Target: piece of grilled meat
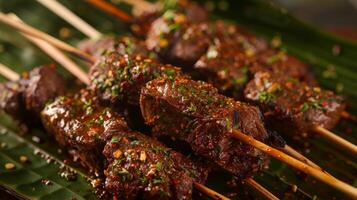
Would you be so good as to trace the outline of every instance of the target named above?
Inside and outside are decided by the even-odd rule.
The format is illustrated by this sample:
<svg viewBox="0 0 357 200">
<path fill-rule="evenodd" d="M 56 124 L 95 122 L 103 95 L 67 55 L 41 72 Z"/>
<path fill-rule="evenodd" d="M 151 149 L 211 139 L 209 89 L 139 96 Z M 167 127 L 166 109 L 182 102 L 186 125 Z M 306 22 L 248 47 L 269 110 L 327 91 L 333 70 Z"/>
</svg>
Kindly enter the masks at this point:
<svg viewBox="0 0 357 200">
<path fill-rule="evenodd" d="M 149 81 L 161 76 L 168 77 L 180 76 L 182 73 L 179 68 L 169 65 L 163 65 L 149 58 L 143 57 L 139 54 L 126 54 L 116 49 L 107 51 L 91 69 L 90 73 L 91 83 L 91 87 L 104 103 L 110 106 L 119 106 L 125 103 L 129 105 L 139 106 L 140 89 Z"/>
<path fill-rule="evenodd" d="M 119 199 L 181 199 L 179 200 L 191 199 L 194 182 L 204 183 L 208 174 L 208 169 L 201 166 L 200 164 L 192 162 L 182 155 L 166 147 L 159 142 L 151 138 L 140 133 L 131 131 L 132 132 L 117 132 L 106 145 L 103 153 L 108 161 L 108 166 L 105 171 L 106 179 L 106 189 Z"/>
<path fill-rule="evenodd" d="M 15 120 L 17 121 L 24 132 L 30 127 L 38 124 L 39 120 L 38 113 L 44 108 L 47 103 L 52 101 L 56 97 L 64 93 L 65 91 L 66 83 L 63 77 L 55 71 L 54 65 L 45 65 L 36 68 L 25 74 L 18 80 L 5 83 L 1 85 L 0 103 L 1 109 L 11 116 Z"/>
<path fill-rule="evenodd" d="M 184 141 L 188 143 L 196 155 L 203 156 L 211 162 L 241 178 L 245 178 L 251 176 L 262 167 L 267 160 L 265 154 L 251 146 L 245 144 L 232 138 L 231 134 L 233 129 L 238 129 L 254 138 L 263 142 L 267 142 L 269 136 L 263 125 L 262 116 L 257 108 L 234 100 L 219 94 L 217 90 L 212 85 L 202 82 L 179 77 L 172 79 L 164 78 L 151 81 L 142 89 L 140 100 L 140 104 L 143 116 L 146 122 L 153 127 L 153 134 L 157 137 L 170 137 L 176 140 Z"/>
<path fill-rule="evenodd" d="M 275 129 L 285 134 L 290 134 L 294 137 L 299 137 L 308 132 L 313 130 L 317 126 L 321 126 L 327 129 L 330 129 L 334 127 L 340 118 L 340 114 L 345 108 L 345 104 L 342 97 L 336 95 L 331 91 L 323 90 L 318 87 L 312 87 L 305 83 L 293 78 L 289 77 L 284 74 L 276 75 L 266 72 L 259 72 L 255 74 L 254 79 L 249 82 L 245 90 L 245 96 L 247 100 L 259 106 L 266 117 L 269 125 Z"/>
<path fill-rule="evenodd" d="M 127 132 L 129 129 L 123 117 L 114 112 L 110 109 L 100 106 L 91 91 L 87 90 L 81 90 L 80 93 L 73 96 L 60 96 L 52 103 L 46 106 L 41 115 L 42 122 L 46 130 L 54 137 L 61 147 L 67 148 L 74 157 L 78 157 L 84 166 L 90 169 L 94 173 L 98 175 L 102 174 L 102 170 L 104 166 L 104 160 L 102 154 L 102 152 L 108 138 L 111 138 L 112 134 L 118 132 Z"/>
<path fill-rule="evenodd" d="M 200 6 L 195 2 L 189 1 L 176 1 L 175 4 L 177 5 L 166 5 L 168 6 L 165 10 L 170 10 L 170 13 L 174 11 L 183 13 L 187 18 L 189 21 L 197 23 L 205 21 L 208 19 L 208 11 L 204 8 Z M 163 14 L 156 11 L 152 11 L 154 12 L 145 12 L 143 13 L 139 16 L 135 18 L 134 19 L 131 26 L 132 32 L 137 36 L 141 38 L 146 38 L 146 36 L 150 29 L 153 22 Z M 172 2 L 167 2 L 167 4 L 172 4 Z"/>
<path fill-rule="evenodd" d="M 155 51 L 163 62 L 172 64 L 184 67 L 188 69 L 206 52 L 209 46 L 210 37 L 208 32 L 210 32 L 209 25 L 206 23 L 191 23 L 184 14 L 175 12 L 169 10 L 164 15 L 153 22 L 150 30 L 147 35 L 146 43 L 149 50 Z"/>
<path fill-rule="evenodd" d="M 20 81 L 11 81 L 4 83 L 0 84 L 0 109 L 5 113 L 12 117 L 20 127 L 21 131 L 23 132 L 27 132 L 29 127 L 29 125 L 36 123 L 36 121 L 31 115 L 32 113 L 26 110 L 23 98 L 23 90 L 24 92 L 23 84 L 19 83 L 22 81 L 18 80 Z"/>
</svg>

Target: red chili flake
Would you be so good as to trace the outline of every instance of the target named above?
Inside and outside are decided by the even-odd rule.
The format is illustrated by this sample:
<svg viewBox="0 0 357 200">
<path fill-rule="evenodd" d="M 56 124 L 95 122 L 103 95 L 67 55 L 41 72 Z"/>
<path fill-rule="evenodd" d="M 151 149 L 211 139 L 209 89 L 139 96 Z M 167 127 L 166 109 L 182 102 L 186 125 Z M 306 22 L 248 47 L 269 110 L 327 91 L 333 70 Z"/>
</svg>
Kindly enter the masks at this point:
<svg viewBox="0 0 357 200">
<path fill-rule="evenodd" d="M 280 113 L 281 111 L 281 110 L 278 106 L 274 106 L 276 107 L 274 108 L 277 113 Z"/>
</svg>

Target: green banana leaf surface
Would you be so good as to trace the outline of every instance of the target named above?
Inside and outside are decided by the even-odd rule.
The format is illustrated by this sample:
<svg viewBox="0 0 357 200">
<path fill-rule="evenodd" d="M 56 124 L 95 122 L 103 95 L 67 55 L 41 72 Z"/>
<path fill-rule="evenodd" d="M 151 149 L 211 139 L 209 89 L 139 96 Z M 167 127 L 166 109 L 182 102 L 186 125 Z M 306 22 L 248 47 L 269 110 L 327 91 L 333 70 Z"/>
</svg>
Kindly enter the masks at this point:
<svg viewBox="0 0 357 200">
<path fill-rule="evenodd" d="M 322 87 L 333 90 L 345 96 L 348 103 L 348 112 L 357 116 L 357 43 L 340 38 L 323 32 L 301 22 L 290 15 L 284 10 L 266 1 L 256 0 L 225 1 L 224 7 L 221 1 L 202 1 L 203 4 L 208 4 L 211 9 L 212 19 L 223 19 L 238 24 L 267 39 L 279 38 L 282 42 L 281 48 L 298 57 L 310 65 Z M 5 195 L 4 191 L 10 194 L 9 198 L 30 199 L 98 199 L 91 186 L 93 179 L 87 175 L 82 168 L 69 161 L 69 157 L 62 153 L 52 140 L 42 129 L 34 130 L 29 134 L 24 136 L 20 134 L 18 129 L 8 116 L 0 113 L 0 183 L 2 192 L 0 198 Z M 345 195 L 327 185 L 307 176 L 276 160 L 272 159 L 269 167 L 256 175 L 254 179 L 282 199 L 349 199 Z M 290 145 L 299 150 L 330 173 L 342 180 L 357 187 L 357 157 L 341 149 L 335 144 L 317 136 L 306 141 L 297 142 L 287 140 Z M 35 1 L 21 0 L 0 0 L 0 11 L 5 12 L 13 12 L 29 24 L 74 45 L 85 36 Z M 39 65 L 54 62 L 43 53 L 10 28 L 0 23 L 0 62 L 12 67 L 16 72 L 21 73 Z M 105 34 L 129 34 L 128 25 L 79 0 L 60 0 L 63 4 L 67 6 L 90 24 Z M 231 177 L 225 174 L 212 174 L 209 179 L 208 186 L 235 199 L 264 199 L 257 192 L 243 185 L 236 189 L 227 189 L 226 183 Z M 352 142 L 357 144 L 357 125 L 349 121 L 342 120 L 333 131 Z M 130 13 L 131 7 L 118 1 L 111 1 Z M 333 55 L 332 50 L 337 45 L 341 50 L 340 55 Z M 175 5 L 175 1 L 165 1 L 165 5 L 169 7 Z M 210 199 L 196 193 L 194 199 Z M 58 69 L 70 79 L 74 79 L 66 71 Z M 0 81 L 7 81 L 1 77 Z"/>
</svg>

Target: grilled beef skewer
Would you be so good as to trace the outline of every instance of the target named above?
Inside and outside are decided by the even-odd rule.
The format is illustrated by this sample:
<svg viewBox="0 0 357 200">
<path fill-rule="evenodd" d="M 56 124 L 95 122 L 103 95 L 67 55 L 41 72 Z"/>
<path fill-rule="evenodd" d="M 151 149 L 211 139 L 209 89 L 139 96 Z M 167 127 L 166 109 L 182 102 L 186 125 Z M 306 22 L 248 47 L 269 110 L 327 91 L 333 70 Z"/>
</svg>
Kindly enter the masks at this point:
<svg viewBox="0 0 357 200">
<path fill-rule="evenodd" d="M 190 199 L 192 194 L 193 184 L 195 182 L 201 183 L 205 182 L 209 170 L 201 165 L 186 158 L 182 155 L 166 147 L 159 142 L 141 133 L 130 130 L 122 116 L 108 108 L 100 106 L 95 98 L 90 91 L 82 90 L 79 95 L 71 96 L 63 96 L 58 98 L 51 104 L 45 108 L 41 115 L 42 120 L 45 127 L 54 136 L 61 146 L 71 150 L 74 156 L 78 156 L 84 165 L 97 173 L 102 174 L 104 168 L 104 173 L 106 178 L 105 187 L 115 198 L 132 199 L 142 198 L 145 199 Z"/>
</svg>

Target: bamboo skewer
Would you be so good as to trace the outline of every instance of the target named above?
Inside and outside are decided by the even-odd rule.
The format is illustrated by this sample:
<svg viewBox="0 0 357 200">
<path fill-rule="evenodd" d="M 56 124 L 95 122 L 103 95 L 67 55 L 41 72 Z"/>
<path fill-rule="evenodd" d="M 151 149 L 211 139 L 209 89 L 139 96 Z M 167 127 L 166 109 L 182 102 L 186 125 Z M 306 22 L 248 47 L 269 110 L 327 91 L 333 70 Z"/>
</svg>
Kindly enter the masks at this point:
<svg viewBox="0 0 357 200">
<path fill-rule="evenodd" d="M 289 156 L 288 155 L 253 138 L 235 129 L 232 133 L 233 137 L 242 141 L 262 151 L 275 158 L 288 164 L 293 167 L 306 173 L 316 178 L 321 181 L 326 183 L 347 194 L 357 199 L 357 189 L 348 184 L 341 181 L 326 173 L 325 172 L 310 166 Z M 47 41 L 48 37 L 40 38 L 41 39 Z M 46 33 L 41 32 L 41 36 Z M 95 60 L 92 57 L 91 60 Z M 7 16 L 4 17 L 8 18 Z M 14 26 L 17 27 L 19 26 Z"/>
<path fill-rule="evenodd" d="M 243 133 L 238 130 L 233 130 L 232 135 L 235 138 L 248 144 L 277 159 L 284 162 L 297 169 L 307 174 L 312 176 L 321 181 L 347 194 L 354 198 L 357 198 L 357 188 L 354 187 L 344 182 L 339 180 L 323 171 L 310 166 L 296 159 L 291 157 L 284 153 L 265 144 Z"/>
<path fill-rule="evenodd" d="M 20 77 L 21 76 L 6 66 L 4 64 L 0 63 L 0 74 L 2 75 L 9 80 L 14 81 L 18 80 Z"/>
<path fill-rule="evenodd" d="M 7 16 L 2 12 L 0 12 L 0 21 L 24 33 L 37 38 L 41 38 L 54 46 L 59 47 L 57 48 L 62 49 L 88 62 L 93 63 L 94 63 L 94 61 L 91 56 L 67 44 L 51 36 L 29 26 L 24 23 L 20 23 L 16 20 L 8 16 Z"/>
<path fill-rule="evenodd" d="M 125 22 L 131 22 L 133 18 L 125 12 L 121 11 L 122 10 L 117 10 L 116 7 L 102 0 L 86 0 L 86 1 L 110 14 L 115 16 L 119 18 Z"/>
<path fill-rule="evenodd" d="M 254 188 L 262 194 L 265 195 L 263 196 L 270 200 L 279 200 L 279 198 L 278 198 L 270 192 L 270 191 L 263 187 L 253 179 L 246 179 L 245 182 Z"/>
<path fill-rule="evenodd" d="M 30 36 L 27 34 L 22 33 L 22 35 L 35 44 L 41 49 L 45 52 L 50 55 L 50 57 L 67 69 L 68 71 L 74 75 L 81 81 L 87 85 L 88 85 L 90 81 L 86 73 L 78 66 L 71 60 L 67 57 L 59 50 L 48 43 L 40 39 L 35 38 L 37 37 Z M 12 14 L 10 14 L 6 15 L 20 22 L 22 22 L 16 15 Z"/>
<path fill-rule="evenodd" d="M 69 23 L 75 27 L 78 27 L 79 30 L 86 35 L 91 38 L 96 39 L 102 37 L 102 34 L 95 29 L 83 20 L 80 18 L 67 8 L 55 0 L 37 0 L 38 2 L 46 7 L 56 14 L 65 19 Z"/>
<path fill-rule="evenodd" d="M 125 12 L 121 11 L 122 10 L 117 9 L 117 7 L 108 2 L 104 0 L 86 0 L 87 2 L 104 11 L 108 13 L 117 17 L 125 22 L 131 22 L 133 18 Z M 154 4 L 149 2 L 138 0 L 122 0 L 122 2 L 126 3 L 133 6 L 134 13 L 138 15 L 142 14 L 141 13 L 149 11 L 149 12 L 153 12 L 161 9 L 160 4 L 158 4 L 154 5 Z"/>
<path fill-rule="evenodd" d="M 321 126 L 317 126 L 312 130 L 319 134 L 323 136 L 327 139 L 332 141 L 336 143 L 345 149 L 357 155 L 357 145 L 356 145 L 352 143 L 332 132 L 328 130 Z M 133 6 L 140 6 L 140 8 L 144 8 L 143 4 L 147 4 L 148 2 L 141 0 L 126 0 L 127 3 L 132 3 Z M 348 119 L 352 121 L 357 121 L 356 117 L 352 116 L 349 113 L 345 112 L 341 112 L 341 117 Z M 114 12 L 124 12 L 120 10 L 120 9 L 113 5 L 105 1 L 101 1 L 101 2 L 105 3 L 107 7 L 111 6 L 111 8 L 117 10 Z M 103 8 L 100 8 L 103 10 L 107 12 L 107 10 Z M 121 19 L 120 16 L 119 19 Z"/>
<path fill-rule="evenodd" d="M 357 146 L 341 137 L 330 131 L 320 126 L 317 126 L 314 130 L 315 132 L 328 139 L 337 143 L 341 146 L 348 150 L 356 155 L 357 155 Z"/>
<path fill-rule="evenodd" d="M 322 170 L 322 168 L 310 160 L 300 153 L 298 152 L 294 149 L 288 145 L 285 145 L 284 148 L 280 149 L 284 152 L 290 155 L 307 164 L 317 169 Z"/>
</svg>

